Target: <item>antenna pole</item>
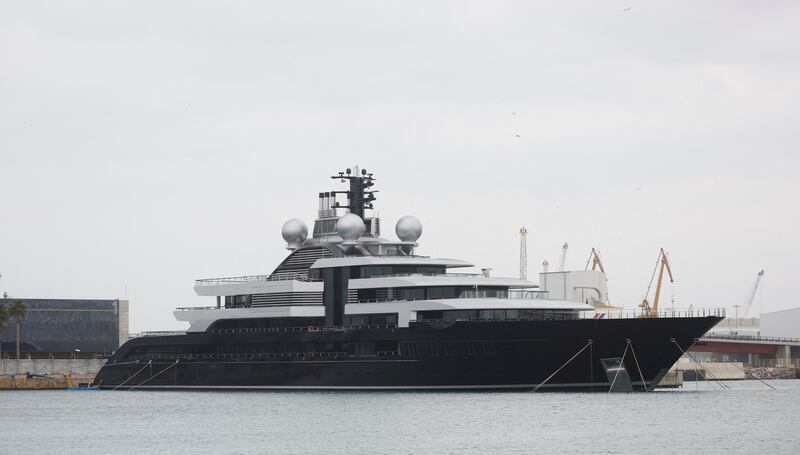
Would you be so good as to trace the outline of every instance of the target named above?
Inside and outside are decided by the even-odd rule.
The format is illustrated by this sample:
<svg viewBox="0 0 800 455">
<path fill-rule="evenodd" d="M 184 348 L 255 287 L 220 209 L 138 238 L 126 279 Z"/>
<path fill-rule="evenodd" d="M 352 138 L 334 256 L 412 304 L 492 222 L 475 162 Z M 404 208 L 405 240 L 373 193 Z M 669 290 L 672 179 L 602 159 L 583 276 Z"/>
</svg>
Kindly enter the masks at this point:
<svg viewBox="0 0 800 455">
<path fill-rule="evenodd" d="M 523 226 L 519 232 L 520 236 L 519 271 L 519 276 L 521 280 L 527 280 L 527 229 Z"/>
</svg>

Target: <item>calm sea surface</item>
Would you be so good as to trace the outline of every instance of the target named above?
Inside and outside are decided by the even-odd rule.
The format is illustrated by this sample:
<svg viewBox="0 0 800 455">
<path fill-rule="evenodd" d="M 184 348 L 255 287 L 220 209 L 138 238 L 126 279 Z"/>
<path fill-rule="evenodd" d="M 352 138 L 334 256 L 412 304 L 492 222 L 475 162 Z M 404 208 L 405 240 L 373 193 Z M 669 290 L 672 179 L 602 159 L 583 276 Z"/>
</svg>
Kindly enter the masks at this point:
<svg viewBox="0 0 800 455">
<path fill-rule="evenodd" d="M 161 392 L 139 391 L 0 391 L 0 454 L 203 454 L 424 453 L 674 453 L 691 454 L 722 453 L 800 453 L 800 380 L 769 381 L 779 390 L 772 390 L 758 381 L 725 382 L 732 390 L 722 389 L 715 383 L 687 384 L 683 390 L 640 394 L 617 394 L 457 392 Z"/>
</svg>

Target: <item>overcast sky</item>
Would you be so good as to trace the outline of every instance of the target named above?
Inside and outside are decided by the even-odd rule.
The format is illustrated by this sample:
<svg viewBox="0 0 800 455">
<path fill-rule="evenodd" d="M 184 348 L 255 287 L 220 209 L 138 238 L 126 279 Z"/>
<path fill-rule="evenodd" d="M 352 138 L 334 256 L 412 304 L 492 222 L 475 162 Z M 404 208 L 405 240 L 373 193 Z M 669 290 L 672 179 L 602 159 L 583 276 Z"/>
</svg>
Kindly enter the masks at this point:
<svg viewBox="0 0 800 455">
<path fill-rule="evenodd" d="M 712 307 L 742 305 L 759 269 L 767 270 L 756 306 L 767 312 L 796 306 L 800 233 L 800 132 L 800 5 L 796 2 L 641 2 L 637 1 L 557 2 L 259 2 L 55 2 L 4 1 L 0 5 L 0 289 L 16 297 L 119 298 L 131 299 L 131 331 L 182 328 L 170 314 L 175 306 L 213 305 L 213 299 L 194 296 L 193 279 L 270 273 L 287 253 L 279 231 L 286 218 L 314 221 L 318 192 L 334 188 L 328 176 L 356 163 L 375 173 L 385 237 L 394 238 L 393 225 L 400 216 L 412 213 L 424 222 L 420 253 L 466 259 L 499 275 L 518 275 L 519 227 L 528 227 L 529 271 L 534 279 L 544 258 L 556 265 L 563 242 L 569 242 L 568 267 L 583 270 L 591 247 L 600 249 L 607 270 L 611 302 L 633 308 L 644 296 L 660 246 L 669 250 L 675 279 L 662 305 Z"/>
</svg>

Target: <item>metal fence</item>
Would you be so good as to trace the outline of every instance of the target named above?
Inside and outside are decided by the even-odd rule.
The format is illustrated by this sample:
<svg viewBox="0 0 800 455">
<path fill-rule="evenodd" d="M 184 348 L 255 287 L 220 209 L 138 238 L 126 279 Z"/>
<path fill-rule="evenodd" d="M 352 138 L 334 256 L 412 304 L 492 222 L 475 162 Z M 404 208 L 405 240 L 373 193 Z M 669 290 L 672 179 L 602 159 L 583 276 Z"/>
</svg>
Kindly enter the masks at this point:
<svg viewBox="0 0 800 455">
<path fill-rule="evenodd" d="M 769 358 L 763 359 L 755 359 L 751 362 L 748 362 L 748 365 L 753 367 L 774 368 L 800 368 L 800 358 L 795 358 L 791 359 L 787 362 L 781 358 L 773 359 L 775 358 Z"/>
<path fill-rule="evenodd" d="M 778 337 L 749 336 L 745 335 L 710 334 L 706 334 L 703 338 L 707 338 L 730 340 L 761 342 L 776 343 L 791 343 L 796 344 L 800 343 L 800 338 Z"/>
</svg>

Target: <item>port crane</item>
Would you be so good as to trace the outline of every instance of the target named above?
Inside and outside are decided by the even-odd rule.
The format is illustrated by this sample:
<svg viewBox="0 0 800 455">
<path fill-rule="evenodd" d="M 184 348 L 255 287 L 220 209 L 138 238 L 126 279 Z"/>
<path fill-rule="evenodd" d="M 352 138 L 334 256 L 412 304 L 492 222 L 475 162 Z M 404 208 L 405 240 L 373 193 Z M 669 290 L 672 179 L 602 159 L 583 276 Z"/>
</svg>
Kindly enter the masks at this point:
<svg viewBox="0 0 800 455">
<path fill-rule="evenodd" d="M 599 268 L 599 269 L 604 275 L 606 272 L 602 262 L 600 258 L 600 253 L 594 248 L 592 248 L 590 254 L 589 258 L 586 263 L 585 270 L 589 270 L 589 265 L 591 262 L 591 270 L 594 271 Z M 605 296 L 606 302 L 610 302 L 607 291 Z M 610 303 L 607 304 L 610 305 Z"/>
<path fill-rule="evenodd" d="M 665 269 L 667 272 L 669 277 L 670 283 L 674 283 L 674 280 L 671 271 L 666 252 L 661 247 L 659 254 L 653 273 L 644 298 L 639 307 L 642 308 L 642 313 L 640 317 L 657 317 L 658 311 L 658 307 Z M 658 279 L 652 304 L 648 300 L 648 298 L 655 276 L 657 269 L 658 271 Z"/>
<path fill-rule="evenodd" d="M 590 256 L 586 263 L 585 270 L 589 270 L 589 265 L 591 262 L 591 271 L 595 271 L 597 267 L 602 273 L 606 273 L 603 265 L 600 258 L 599 253 L 595 248 L 591 248 Z"/>
<path fill-rule="evenodd" d="M 745 302 L 743 315 L 744 319 L 748 317 L 752 304 L 756 296 L 761 280 L 764 275 L 764 270 L 762 269 L 758 274 L 752 289 L 747 298 Z"/>
</svg>

